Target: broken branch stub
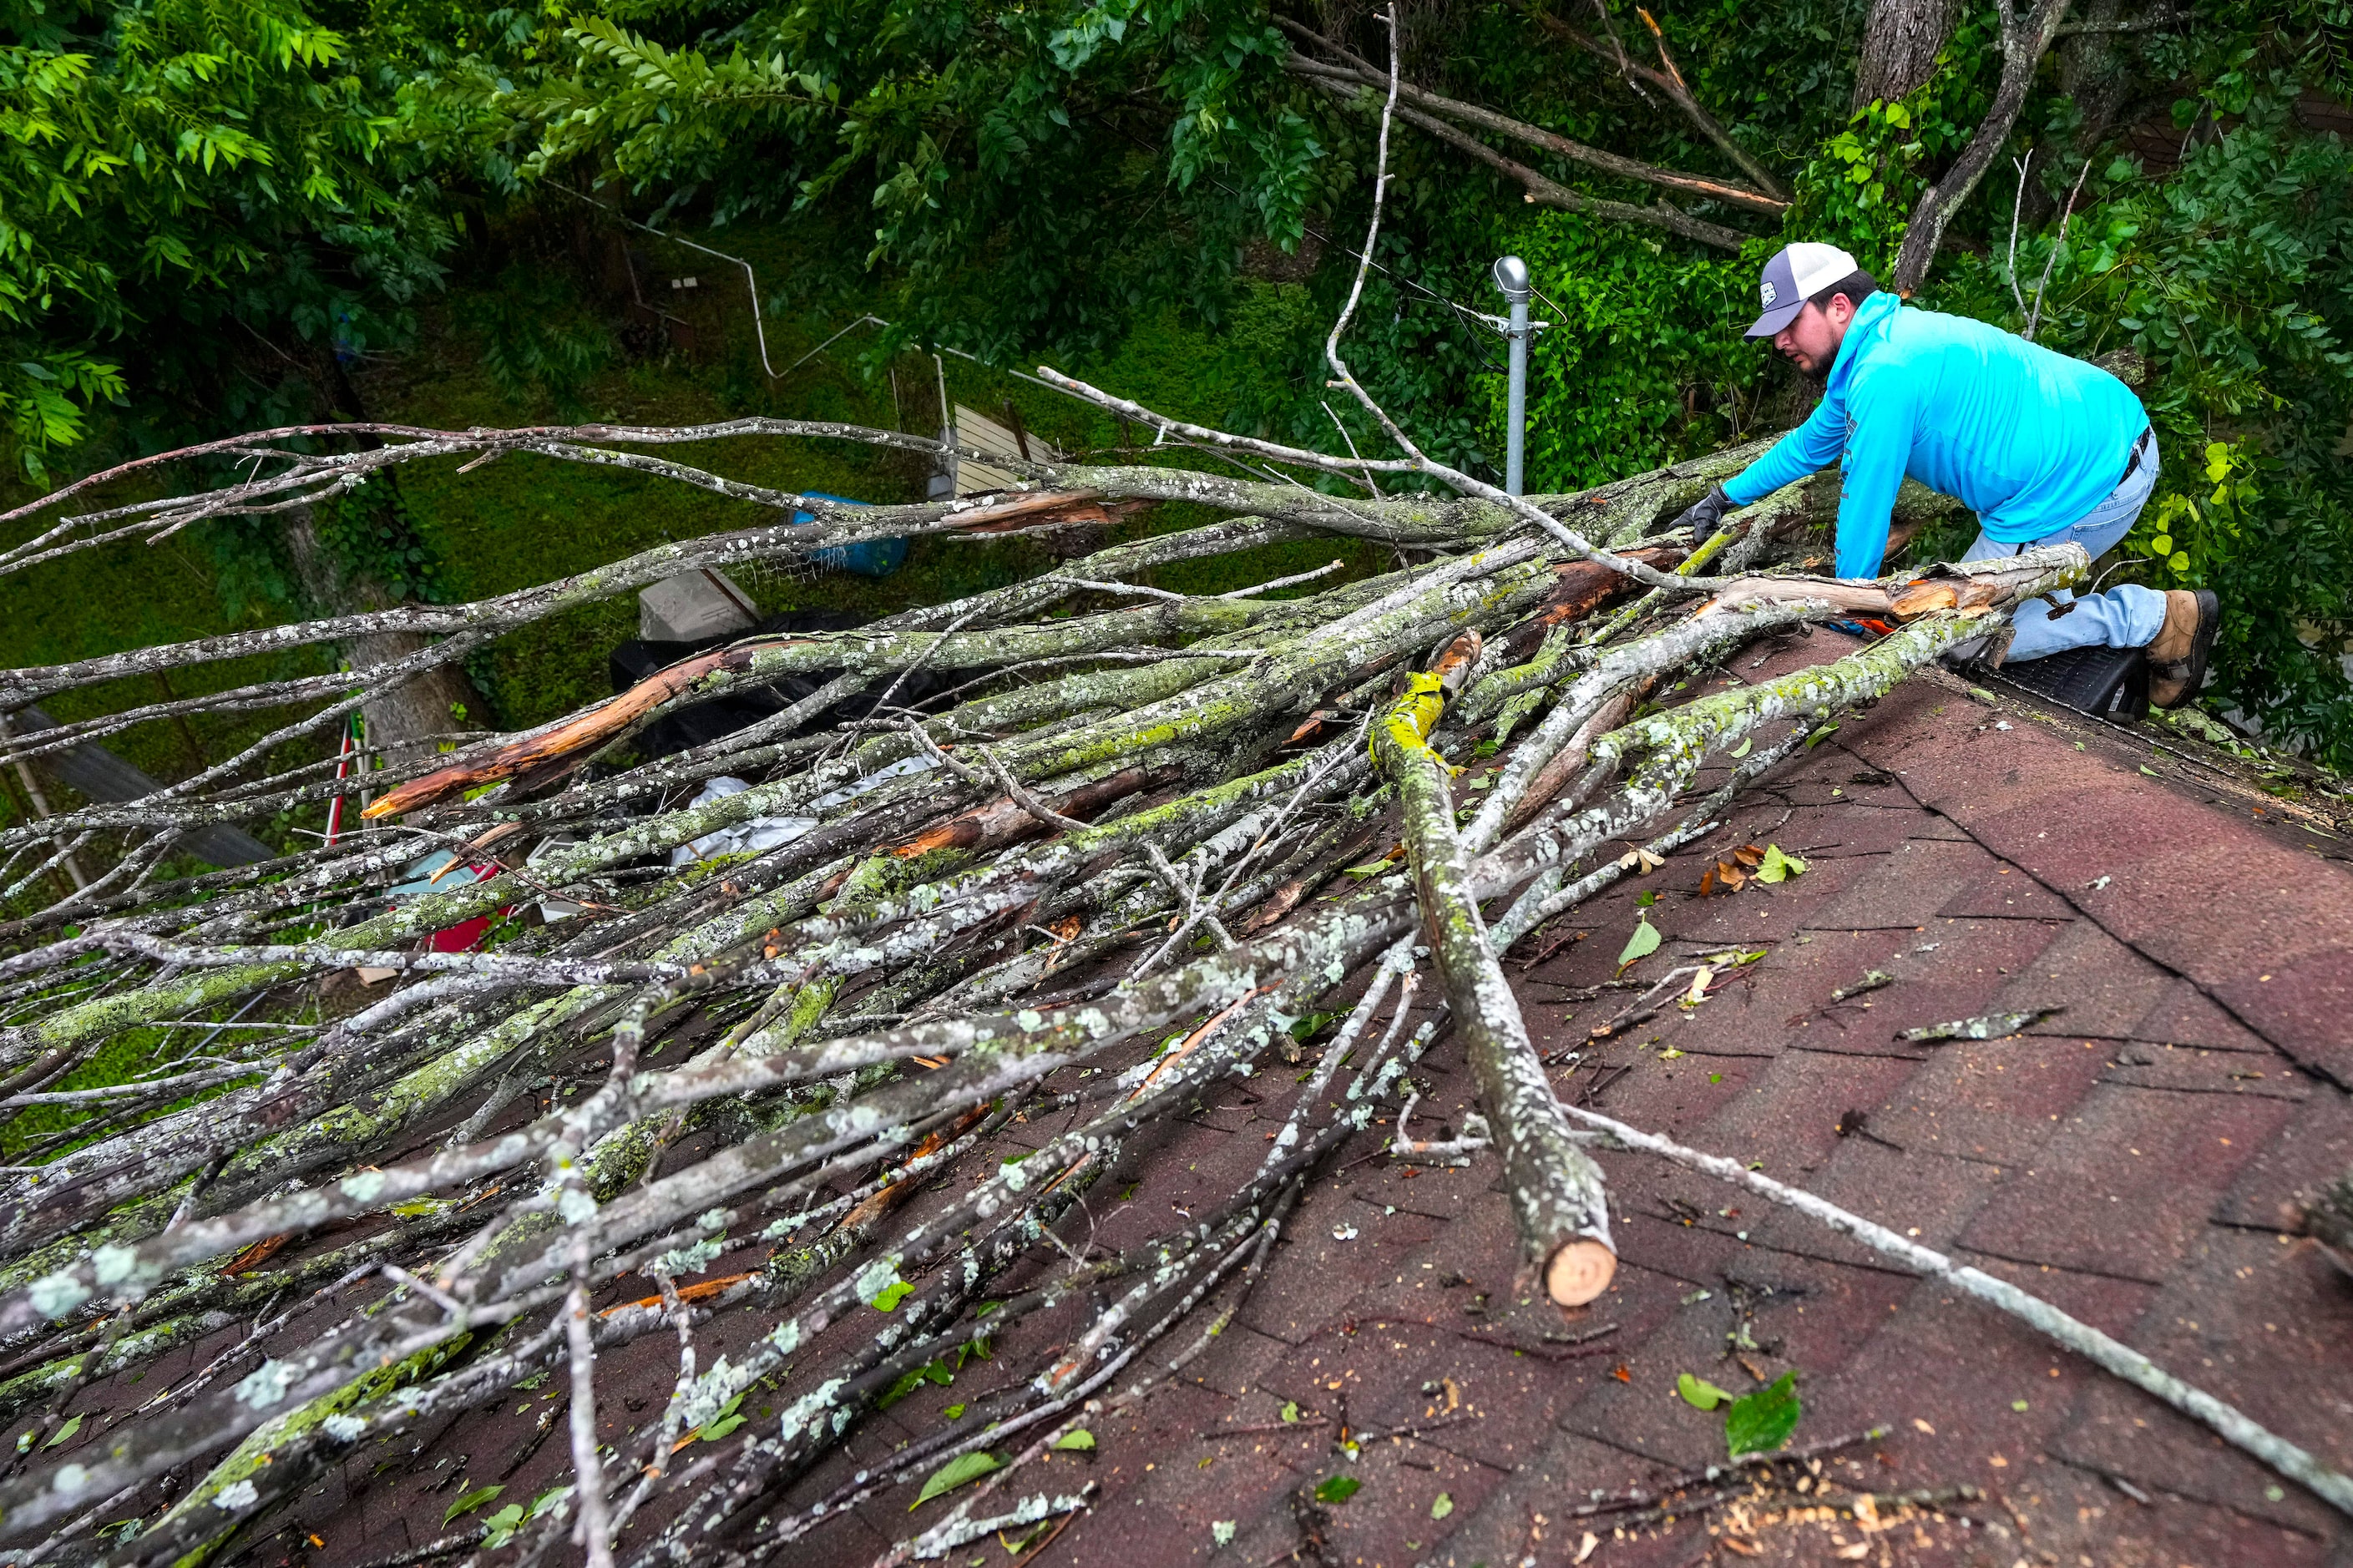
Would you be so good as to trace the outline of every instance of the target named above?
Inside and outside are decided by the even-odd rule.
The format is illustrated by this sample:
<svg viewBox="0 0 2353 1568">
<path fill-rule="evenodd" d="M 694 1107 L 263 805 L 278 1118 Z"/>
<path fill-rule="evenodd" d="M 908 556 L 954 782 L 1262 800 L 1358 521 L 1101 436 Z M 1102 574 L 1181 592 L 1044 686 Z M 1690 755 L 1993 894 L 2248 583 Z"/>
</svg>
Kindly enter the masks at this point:
<svg viewBox="0 0 2353 1568">
<path fill-rule="evenodd" d="M 2010 609 L 2025 600 L 2077 583 L 2089 573 L 2090 559 L 2080 545 L 2069 543 L 2027 549 L 2013 556 L 1968 563 L 1939 563 L 1919 579 L 1905 584 L 1794 574 L 1743 577 L 1727 584 L 1694 613 L 1703 616 L 1767 603 L 1818 602 L 1856 614 L 1908 620 L 1939 610 Z"/>
</svg>

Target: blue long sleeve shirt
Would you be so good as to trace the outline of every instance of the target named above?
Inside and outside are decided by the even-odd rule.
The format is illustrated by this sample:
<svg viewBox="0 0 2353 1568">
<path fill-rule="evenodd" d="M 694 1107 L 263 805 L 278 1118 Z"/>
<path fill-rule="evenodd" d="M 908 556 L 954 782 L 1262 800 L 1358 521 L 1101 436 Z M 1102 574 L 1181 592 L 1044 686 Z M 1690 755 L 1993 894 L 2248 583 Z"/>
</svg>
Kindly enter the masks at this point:
<svg viewBox="0 0 2353 1568">
<path fill-rule="evenodd" d="M 1862 300 L 1841 342 L 1823 398 L 1807 420 L 1724 487 L 1734 503 L 1746 506 L 1838 459 L 1843 470 L 1836 534 L 1836 574 L 1842 578 L 1875 577 L 1882 567 L 1896 490 L 1906 474 L 1971 508 L 1989 537 L 2007 543 L 2031 543 L 2069 527 L 2088 514 L 2119 482 L 2148 417 L 2129 387 L 2105 371 L 1978 321 L 1905 307 L 1894 293 L 1879 292 Z"/>
</svg>

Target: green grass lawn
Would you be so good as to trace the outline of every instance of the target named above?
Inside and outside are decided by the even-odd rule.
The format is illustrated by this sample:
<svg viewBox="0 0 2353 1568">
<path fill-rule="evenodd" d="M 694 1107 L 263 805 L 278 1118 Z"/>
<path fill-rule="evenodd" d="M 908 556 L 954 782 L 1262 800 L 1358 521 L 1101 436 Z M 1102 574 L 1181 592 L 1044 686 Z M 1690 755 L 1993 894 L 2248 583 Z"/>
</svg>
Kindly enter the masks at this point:
<svg viewBox="0 0 2353 1568">
<path fill-rule="evenodd" d="M 417 463 L 396 471 L 401 500 L 435 566 L 436 597 L 461 603 L 541 584 L 663 543 L 772 521 L 773 511 L 665 479 L 519 454 L 462 474 L 456 460 Z M 0 665 L 42 665 L 305 618 L 269 517 L 206 522 L 161 543 L 119 542 L 0 578 Z M 575 393 L 575 416 L 650 425 L 690 425 L 750 415 L 935 429 L 940 392 L 930 355 L 900 355 L 898 382 L 863 367 L 864 331 L 773 382 L 762 373 L 741 305 L 701 322 L 700 356 L 671 352 L 616 365 Z M 1271 363 L 1306 304 L 1303 289 L 1264 285 L 1230 328 L 1212 334 L 1168 319 L 1135 334 L 1115 357 L 1072 373 L 1174 414 L 1219 423 L 1268 390 Z M 513 729 L 544 721 L 610 693 L 607 652 L 637 630 L 635 597 L 625 595 L 512 633 L 470 666 L 494 710 L 473 718 Z M 916 540 L 902 570 L 881 580 L 835 571 L 804 583 L 772 574 L 745 584 L 767 612 L 818 607 L 873 617 L 1010 583 L 1048 568 L 1055 558 L 1036 540 L 978 541 L 935 537 Z M 521 404 L 502 393 L 462 326 L 496 301 L 479 296 L 454 300 L 415 349 L 358 378 L 373 418 L 441 428 L 541 423 L 559 417 L 554 405 Z M 909 456 L 842 441 L 757 437 L 661 448 L 663 457 L 765 486 L 883 502 L 922 500 L 928 465 Z M 1046 389 L 949 357 L 948 396 L 993 413 L 1011 403 L 1029 428 L 1074 455 L 1120 453 L 1118 423 Z M 332 668 L 332 650 L 313 647 L 61 693 L 43 704 L 58 719 L 80 719 L 157 700 Z M 266 710 L 147 724 L 108 743 L 156 777 L 176 780 L 248 744 L 293 715 Z M 1155 585 L 1219 593 L 1344 557 L 1354 573 L 1380 569 L 1372 549 L 1314 540 L 1164 570 Z M 769 319 L 769 362 L 787 366 L 822 341 L 832 322 Z M 1200 509 L 1166 505 L 1120 526 L 1116 539 L 1207 521 Z M 290 845 L 307 819 L 253 825 L 265 840 Z M 91 507 L 161 493 L 153 485 L 89 497 Z M 280 767 L 323 750 L 321 741 L 281 749 Z M 754 258 L 775 276 L 790 254 L 753 247 Z M 219 482 L 184 469 L 176 483 Z M 12 782 L 0 809 L 19 810 Z"/>
<path fill-rule="evenodd" d="M 455 459 L 402 467 L 396 480 L 406 513 L 434 562 L 437 597 L 462 603 L 544 583 L 667 542 L 772 522 L 773 511 L 661 479 L 520 454 L 461 474 Z M 206 523 L 158 544 L 118 542 L 0 578 L 0 665 L 42 665 L 306 618 L 267 517 Z M 672 354 L 615 367 L 576 395 L 586 418 L 677 426 L 755 414 L 934 429 L 938 383 L 929 356 L 902 355 L 897 407 L 889 376 L 860 374 L 857 337 L 774 384 L 759 372 L 747 331 L 733 331 L 703 358 Z M 1213 335 L 1166 321 L 1138 335 L 1114 360 L 1073 373 L 1179 416 L 1222 423 L 1266 374 L 1267 324 L 1297 310 L 1303 291 L 1266 289 L 1254 329 Z M 512 633 L 472 664 L 503 728 L 539 723 L 610 694 L 607 654 L 638 629 L 635 595 L 624 595 Z M 1039 540 L 916 539 L 902 569 L 881 580 L 835 571 L 804 582 L 776 573 L 745 581 L 767 612 L 820 607 L 871 618 L 1016 582 L 1056 563 Z M 507 399 L 462 331 L 446 328 L 360 381 L 373 417 L 444 429 L 547 422 L 557 411 Z M 886 503 L 923 499 L 925 462 L 847 442 L 756 438 L 662 448 L 665 457 L 765 486 Z M 157 700 L 332 668 L 332 650 L 316 647 L 266 658 L 196 666 L 58 695 L 42 705 L 58 719 L 81 719 Z M 1029 428 L 1072 454 L 1120 455 L 1117 423 L 1037 386 L 950 358 L 948 395 L 995 414 L 1010 401 Z M 152 774 L 174 781 L 233 753 L 294 715 L 269 710 L 148 724 L 107 742 Z M 1226 592 L 1345 558 L 1353 575 L 1384 569 L 1386 555 L 1356 542 L 1316 539 L 1159 570 L 1145 581 L 1198 594 Z M 56 1087 L 86 1088 L 120 1081 L 200 1037 L 140 1029 L 121 1035 Z M 82 1110 L 43 1106 L 0 1128 L 0 1155 L 13 1156 L 89 1117 Z M 770 321 L 771 363 L 786 365 L 820 342 L 830 324 Z M 1209 521 L 1205 509 L 1164 505 L 1118 525 L 1115 539 Z M 292 848 L 323 813 L 249 825 L 264 840 Z M 152 484 L 88 498 L 81 510 L 164 492 Z M 327 753 L 321 739 L 282 749 L 280 767 Z M 12 779 L 0 808 L 9 821 L 20 808 Z"/>
</svg>

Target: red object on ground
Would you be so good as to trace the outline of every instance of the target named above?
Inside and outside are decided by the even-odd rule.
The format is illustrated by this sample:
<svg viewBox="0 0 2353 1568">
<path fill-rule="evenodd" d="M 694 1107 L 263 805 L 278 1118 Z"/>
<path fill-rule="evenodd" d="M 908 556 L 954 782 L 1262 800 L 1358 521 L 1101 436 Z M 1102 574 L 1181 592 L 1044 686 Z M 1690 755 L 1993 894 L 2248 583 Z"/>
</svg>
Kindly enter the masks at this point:
<svg viewBox="0 0 2353 1568">
<path fill-rule="evenodd" d="M 353 723 L 348 720 L 344 726 L 336 774 L 338 784 L 346 781 L 350 773 L 352 754 L 355 745 Z M 331 798 L 325 842 L 328 847 L 334 846 L 340 836 L 345 797 L 340 794 Z"/>
<path fill-rule="evenodd" d="M 480 916 L 435 932 L 427 941 L 427 951 L 444 952 L 458 952 L 470 951 L 488 931 L 495 919 L 501 918 L 509 911 L 503 909 L 495 915 Z"/>
<path fill-rule="evenodd" d="M 480 942 L 496 921 L 505 918 L 512 912 L 512 906 L 503 906 L 493 914 L 476 917 L 434 932 L 427 941 L 427 951 L 442 952 L 459 952 L 470 951 Z M 473 880 L 481 880 L 496 873 L 499 868 L 494 861 L 468 865 Z"/>
</svg>

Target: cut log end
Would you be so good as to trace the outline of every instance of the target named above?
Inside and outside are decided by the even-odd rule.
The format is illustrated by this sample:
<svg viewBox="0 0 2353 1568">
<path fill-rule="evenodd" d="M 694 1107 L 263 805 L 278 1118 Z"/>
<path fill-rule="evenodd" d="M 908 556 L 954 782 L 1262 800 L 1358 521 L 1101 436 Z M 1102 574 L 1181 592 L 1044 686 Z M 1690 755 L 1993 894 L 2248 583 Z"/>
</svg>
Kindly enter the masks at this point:
<svg viewBox="0 0 2353 1568">
<path fill-rule="evenodd" d="M 1545 1268 L 1546 1295 L 1558 1306 L 1566 1308 L 1584 1306 L 1601 1295 L 1613 1279 L 1618 1258 L 1609 1246 L 1602 1241 L 1588 1238 L 1573 1241 L 1556 1250 Z"/>
</svg>

